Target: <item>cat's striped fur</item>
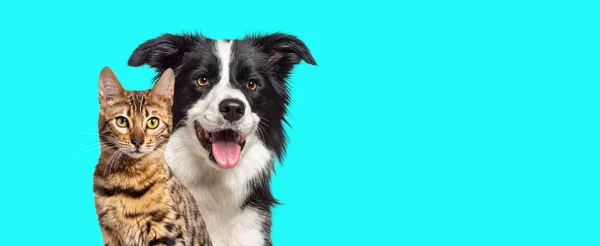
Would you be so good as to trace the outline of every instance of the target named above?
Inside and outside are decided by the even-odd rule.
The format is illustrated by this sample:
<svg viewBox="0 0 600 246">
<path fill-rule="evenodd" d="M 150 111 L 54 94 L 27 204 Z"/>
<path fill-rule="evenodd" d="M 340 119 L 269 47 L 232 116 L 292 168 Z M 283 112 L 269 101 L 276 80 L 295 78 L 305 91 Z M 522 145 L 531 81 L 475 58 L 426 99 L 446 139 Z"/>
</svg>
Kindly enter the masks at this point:
<svg viewBox="0 0 600 246">
<path fill-rule="evenodd" d="M 165 147 L 172 129 L 171 110 L 174 81 L 173 70 L 167 70 L 152 89 L 147 91 L 125 91 L 110 68 L 105 67 L 100 74 L 99 95 L 100 102 L 99 131 L 101 146 L 101 155 L 94 174 L 94 189 L 96 210 L 105 245 L 118 246 L 189 245 L 201 246 L 212 245 L 207 232 L 204 221 L 192 196 L 168 167 L 163 157 Z M 156 126 L 150 123 L 151 118 L 159 121 Z"/>
</svg>

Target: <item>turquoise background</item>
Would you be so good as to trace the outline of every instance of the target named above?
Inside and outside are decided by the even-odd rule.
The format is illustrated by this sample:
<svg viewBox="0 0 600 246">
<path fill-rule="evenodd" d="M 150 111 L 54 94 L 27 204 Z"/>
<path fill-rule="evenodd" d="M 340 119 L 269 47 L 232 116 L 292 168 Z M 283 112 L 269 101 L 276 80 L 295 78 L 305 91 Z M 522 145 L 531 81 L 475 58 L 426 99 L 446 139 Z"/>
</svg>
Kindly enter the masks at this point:
<svg viewBox="0 0 600 246">
<path fill-rule="evenodd" d="M 98 1 L 61 2 L 1 1 L 0 6 L 0 127 L 2 134 L 0 181 L 0 245 L 102 245 L 94 210 L 91 177 L 99 152 L 96 145 L 97 118 L 97 78 L 102 66 L 111 66 L 127 89 L 149 88 L 153 70 L 126 66 L 130 53 L 142 42 L 166 32 L 199 31 L 212 38 L 239 38 L 248 33 L 283 31 L 297 35 L 306 42 L 319 65 L 315 67 L 304 64 L 297 66 L 292 77 L 293 97 L 289 118 L 293 127 L 289 132 L 291 143 L 284 167 L 279 167 L 273 181 L 274 194 L 285 204 L 274 209 L 273 239 L 276 245 L 600 245 L 599 154 L 600 145 L 599 6 L 592 1 L 413 1 L 394 2 L 370 1 L 347 2 L 307 1 L 293 3 L 237 1 L 152 2 Z"/>
</svg>

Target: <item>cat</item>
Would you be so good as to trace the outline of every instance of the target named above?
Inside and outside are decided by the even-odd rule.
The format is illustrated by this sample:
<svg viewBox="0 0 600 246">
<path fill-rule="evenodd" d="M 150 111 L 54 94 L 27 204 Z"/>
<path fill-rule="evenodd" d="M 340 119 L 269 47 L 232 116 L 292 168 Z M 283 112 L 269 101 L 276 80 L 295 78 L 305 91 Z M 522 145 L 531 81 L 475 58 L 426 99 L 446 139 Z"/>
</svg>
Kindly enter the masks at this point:
<svg viewBox="0 0 600 246">
<path fill-rule="evenodd" d="M 174 73 L 172 69 L 166 70 L 152 89 L 145 91 L 125 91 L 114 73 L 108 66 L 100 72 L 99 85 L 100 110 L 98 123 L 101 146 L 101 154 L 93 176 L 93 187 L 96 210 L 102 234 L 104 245 L 113 246 L 193 245 L 198 246 L 212 246 L 205 224 L 194 199 L 167 165 L 164 159 L 164 149 L 173 127 L 171 112 L 174 89 Z"/>
</svg>

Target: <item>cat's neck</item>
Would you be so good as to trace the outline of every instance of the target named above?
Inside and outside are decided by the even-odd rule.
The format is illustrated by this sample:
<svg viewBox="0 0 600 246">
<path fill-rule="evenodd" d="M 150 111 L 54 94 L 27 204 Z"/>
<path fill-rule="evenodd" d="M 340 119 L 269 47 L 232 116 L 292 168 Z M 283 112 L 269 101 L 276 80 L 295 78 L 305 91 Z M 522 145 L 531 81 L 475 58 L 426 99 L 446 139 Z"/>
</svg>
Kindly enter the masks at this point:
<svg viewBox="0 0 600 246">
<path fill-rule="evenodd" d="M 160 172 L 166 167 L 166 163 L 164 159 L 164 147 L 159 149 L 156 149 L 149 153 L 138 158 L 134 158 L 123 152 L 114 150 L 102 151 L 98 162 L 97 169 L 105 176 L 117 174 L 123 174 L 133 177 L 151 171 L 156 171 Z"/>
</svg>

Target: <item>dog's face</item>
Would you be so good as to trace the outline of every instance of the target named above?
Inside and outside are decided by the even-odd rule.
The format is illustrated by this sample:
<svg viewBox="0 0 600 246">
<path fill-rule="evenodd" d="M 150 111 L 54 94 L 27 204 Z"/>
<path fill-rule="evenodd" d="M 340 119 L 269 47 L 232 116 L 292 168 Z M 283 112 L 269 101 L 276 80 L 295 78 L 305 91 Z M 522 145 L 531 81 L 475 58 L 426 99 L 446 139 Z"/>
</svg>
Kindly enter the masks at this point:
<svg viewBox="0 0 600 246">
<path fill-rule="evenodd" d="M 173 112 L 174 131 L 181 129 L 194 133 L 186 147 L 201 156 L 207 157 L 221 168 L 234 168 L 240 159 L 244 157 L 243 147 L 254 141 L 260 141 L 280 159 L 285 151 L 286 139 L 282 124 L 285 120 L 286 109 L 289 99 L 286 79 L 294 65 L 303 60 L 310 64 L 316 64 L 305 44 L 292 35 L 276 34 L 265 36 L 250 36 L 240 40 L 211 40 L 198 35 L 173 35 L 167 34 L 141 44 L 133 53 L 129 61 L 129 65 L 136 66 L 147 64 L 155 68 L 160 73 L 168 68 L 174 68 L 176 76 Z"/>
</svg>

